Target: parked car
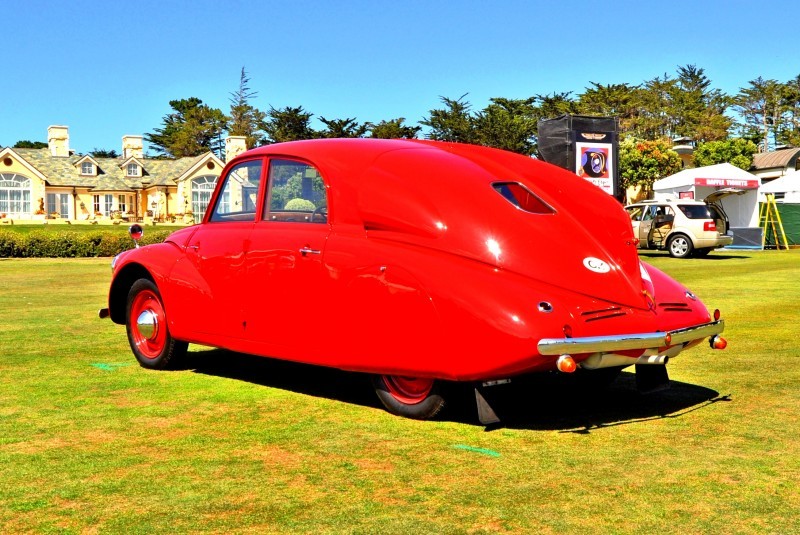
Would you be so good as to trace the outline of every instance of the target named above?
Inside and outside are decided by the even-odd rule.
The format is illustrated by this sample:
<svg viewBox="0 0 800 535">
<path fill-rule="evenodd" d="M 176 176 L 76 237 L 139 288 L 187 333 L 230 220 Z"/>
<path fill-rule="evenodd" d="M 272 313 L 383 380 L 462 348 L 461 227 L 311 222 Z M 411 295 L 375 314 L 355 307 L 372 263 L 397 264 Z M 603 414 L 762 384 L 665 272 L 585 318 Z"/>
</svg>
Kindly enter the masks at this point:
<svg viewBox="0 0 800 535">
<path fill-rule="evenodd" d="M 191 342 L 242 352 L 371 374 L 377 395 L 390 412 L 414 418 L 434 417 L 444 405 L 443 380 L 475 384 L 481 422 L 497 420 L 483 392 L 520 374 L 551 371 L 578 372 L 600 381 L 633 364 L 644 389 L 667 386 L 666 362 L 706 338 L 714 348 L 725 347 L 718 310 L 712 315 L 694 294 L 659 270 L 640 262 L 627 214 L 613 198 L 572 173 L 521 155 L 484 147 L 416 140 L 351 139 L 302 141 L 265 146 L 241 154 L 225 166 L 201 223 L 176 231 L 163 243 L 134 248 L 115 257 L 107 305 L 99 314 L 125 326 L 132 351 L 143 368 L 174 368 Z M 138 239 L 142 227 L 133 226 L 132 235 Z"/>
<path fill-rule="evenodd" d="M 657 201 L 649 200 L 625 206 L 631 220 L 634 234 L 639 239 L 639 248 L 666 250 L 674 258 L 703 257 L 714 249 L 730 245 L 733 241 L 733 237 L 729 232 L 729 221 L 727 215 L 719 201 L 726 196 L 745 194 L 744 190 L 732 189 L 728 188 L 717 191 L 700 201 L 686 199 Z"/>
</svg>

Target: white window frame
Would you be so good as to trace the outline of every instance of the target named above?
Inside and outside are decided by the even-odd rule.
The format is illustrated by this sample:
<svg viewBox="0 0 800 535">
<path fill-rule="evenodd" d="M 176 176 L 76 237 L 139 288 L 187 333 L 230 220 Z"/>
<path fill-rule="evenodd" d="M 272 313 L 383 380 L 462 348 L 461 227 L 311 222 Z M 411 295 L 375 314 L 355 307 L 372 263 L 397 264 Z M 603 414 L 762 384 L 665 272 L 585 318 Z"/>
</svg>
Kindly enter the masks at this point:
<svg viewBox="0 0 800 535">
<path fill-rule="evenodd" d="M 5 213 L 8 217 L 21 218 L 25 218 L 29 217 L 32 211 L 31 200 L 31 192 L 32 180 L 24 176 L 12 173 L 0 173 L 0 213 Z"/>
<path fill-rule="evenodd" d="M 212 195 L 219 177 L 212 175 L 205 175 L 191 179 L 191 208 L 195 222 L 201 221 L 208 207 Z M 227 199 L 223 199 L 224 203 Z"/>
<path fill-rule="evenodd" d="M 95 174 L 94 170 L 94 166 L 95 165 L 90 162 L 86 161 L 81 164 L 81 175 L 86 176 L 92 176 Z"/>
<path fill-rule="evenodd" d="M 126 177 L 137 177 L 141 176 L 140 167 L 137 163 L 129 163 L 126 167 Z"/>
</svg>

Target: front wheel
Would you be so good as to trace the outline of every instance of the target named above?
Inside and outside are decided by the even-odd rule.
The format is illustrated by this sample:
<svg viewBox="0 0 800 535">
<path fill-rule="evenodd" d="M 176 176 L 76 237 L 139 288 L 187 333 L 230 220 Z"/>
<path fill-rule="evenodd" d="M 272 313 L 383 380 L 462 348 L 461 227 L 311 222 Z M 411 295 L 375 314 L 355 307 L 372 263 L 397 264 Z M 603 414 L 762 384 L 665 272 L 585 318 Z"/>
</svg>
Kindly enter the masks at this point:
<svg viewBox="0 0 800 535">
<path fill-rule="evenodd" d="M 691 255 L 693 248 L 692 242 L 689 237 L 683 234 L 676 234 L 669 238 L 667 246 L 670 256 L 677 258 L 686 258 Z"/>
<path fill-rule="evenodd" d="M 126 328 L 129 342 L 134 355 L 141 366 L 150 369 L 174 369 L 187 352 L 188 344 L 174 339 L 169 332 L 165 311 L 159 290 L 153 282 L 147 279 L 139 279 L 132 286 L 128 295 L 126 314 Z"/>
<path fill-rule="evenodd" d="M 379 398 L 387 410 L 391 413 L 409 418 L 422 420 L 432 418 L 438 414 L 445 405 L 445 401 L 440 392 L 439 384 L 433 379 L 386 375 L 375 375 L 373 379 L 373 385 Z"/>
</svg>

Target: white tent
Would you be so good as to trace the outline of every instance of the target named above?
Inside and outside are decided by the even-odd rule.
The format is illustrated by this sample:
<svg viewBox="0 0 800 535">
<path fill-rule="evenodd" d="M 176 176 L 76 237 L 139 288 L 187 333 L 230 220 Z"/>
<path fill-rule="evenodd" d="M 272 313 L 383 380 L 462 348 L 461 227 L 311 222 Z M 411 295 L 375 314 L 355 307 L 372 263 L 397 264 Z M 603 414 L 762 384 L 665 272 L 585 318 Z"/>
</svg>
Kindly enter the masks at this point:
<svg viewBox="0 0 800 535">
<path fill-rule="evenodd" d="M 765 184 L 760 188 L 759 192 L 763 194 L 769 193 L 778 194 L 783 194 L 783 203 L 800 203 L 800 172 L 791 172 L 775 180 L 769 182 Z"/>
<path fill-rule="evenodd" d="M 725 188 L 733 188 L 745 190 L 746 194 L 729 196 L 722 199 L 721 203 L 729 218 L 731 227 L 758 227 L 758 190 L 761 185 L 761 181 L 759 177 L 728 163 L 723 163 L 716 165 L 687 169 L 654 182 L 653 187 L 656 200 L 663 200 L 667 198 L 688 198 L 701 200 L 715 191 Z"/>
</svg>

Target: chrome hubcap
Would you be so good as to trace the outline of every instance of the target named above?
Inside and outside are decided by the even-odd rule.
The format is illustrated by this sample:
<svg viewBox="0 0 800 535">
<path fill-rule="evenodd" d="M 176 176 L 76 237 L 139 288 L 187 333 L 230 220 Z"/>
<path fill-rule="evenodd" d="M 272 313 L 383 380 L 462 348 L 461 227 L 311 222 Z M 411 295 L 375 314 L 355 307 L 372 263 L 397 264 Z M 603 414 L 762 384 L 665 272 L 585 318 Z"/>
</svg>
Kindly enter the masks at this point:
<svg viewBox="0 0 800 535">
<path fill-rule="evenodd" d="M 157 316 L 153 311 L 148 309 L 141 312 L 137 319 L 137 328 L 140 334 L 146 338 L 149 339 L 153 338 L 154 334 L 156 333 L 158 322 Z"/>
<path fill-rule="evenodd" d="M 674 240 L 672 245 L 672 249 L 675 254 L 682 255 L 686 253 L 688 248 L 687 240 L 681 239 Z"/>
</svg>

